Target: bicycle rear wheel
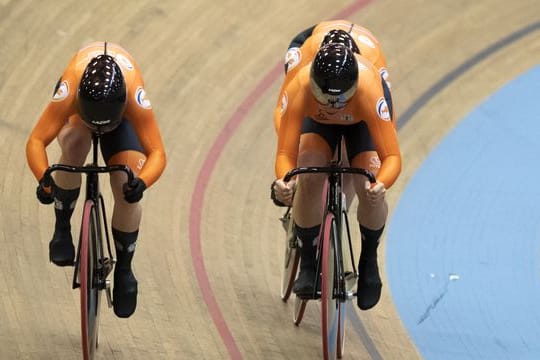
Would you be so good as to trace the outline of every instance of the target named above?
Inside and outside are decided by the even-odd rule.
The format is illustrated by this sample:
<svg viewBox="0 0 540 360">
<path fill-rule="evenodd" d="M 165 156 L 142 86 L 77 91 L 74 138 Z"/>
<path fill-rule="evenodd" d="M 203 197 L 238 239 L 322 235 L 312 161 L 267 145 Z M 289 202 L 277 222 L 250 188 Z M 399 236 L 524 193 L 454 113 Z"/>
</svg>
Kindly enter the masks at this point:
<svg viewBox="0 0 540 360">
<path fill-rule="evenodd" d="M 297 296 L 295 298 L 294 310 L 293 319 L 295 326 L 299 326 L 303 318 L 303 317 L 308 300 L 307 299 L 303 299 Z"/>
<path fill-rule="evenodd" d="M 323 232 L 321 258 L 321 307 L 322 323 L 323 357 L 325 360 L 332 359 L 336 359 L 339 322 L 339 302 L 334 295 L 334 290 L 336 285 L 335 262 L 335 255 L 334 242 L 337 235 L 334 215 L 330 213 L 325 216 Z"/>
<path fill-rule="evenodd" d="M 288 212 L 282 220 L 286 230 L 285 245 L 284 258 L 281 281 L 281 298 L 285 303 L 290 296 L 297 272 L 300 257 L 296 242 L 296 233 L 294 227 L 294 222 L 291 216 L 291 212 Z"/>
<path fill-rule="evenodd" d="M 87 200 L 84 206 L 81 233 L 79 262 L 80 261 L 79 267 L 81 318 L 81 330 L 83 357 L 85 360 L 93 359 L 97 345 L 99 314 L 100 293 L 97 285 L 96 272 L 98 255 L 96 245 L 100 240 L 100 235 L 98 225 L 97 212 L 97 208 L 92 200 Z"/>
</svg>

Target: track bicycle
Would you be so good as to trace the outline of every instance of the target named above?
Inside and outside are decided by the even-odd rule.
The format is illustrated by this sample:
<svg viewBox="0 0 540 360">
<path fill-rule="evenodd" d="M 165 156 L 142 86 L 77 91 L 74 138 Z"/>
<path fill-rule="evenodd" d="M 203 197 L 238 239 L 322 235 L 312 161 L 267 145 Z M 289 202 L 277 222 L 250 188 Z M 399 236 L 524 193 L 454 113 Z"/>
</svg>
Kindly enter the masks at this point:
<svg viewBox="0 0 540 360">
<path fill-rule="evenodd" d="M 93 146 L 93 160 L 90 164 L 78 167 L 59 164 L 52 165 L 45 172 L 45 185 L 50 186 L 53 182 L 51 174 L 56 171 L 63 171 L 73 173 L 86 173 L 86 191 L 79 239 L 76 256 L 72 286 L 73 289 L 80 288 L 81 335 L 83 358 L 87 360 L 93 359 L 98 345 L 98 334 L 101 291 L 105 290 L 109 308 L 112 307 L 112 300 L 109 275 L 112 271 L 116 261 L 111 251 L 109 231 L 105 209 L 104 200 L 99 187 L 99 173 L 124 172 L 128 178 L 128 184 L 133 180 L 134 176 L 130 168 L 124 165 L 98 166 L 98 160 L 99 136 L 94 133 L 92 142 Z M 104 247 L 104 239 L 106 244 L 106 254 Z"/>
<path fill-rule="evenodd" d="M 306 305 L 309 299 L 321 299 L 321 327 L 324 359 L 330 359 L 341 358 L 344 351 L 346 302 L 357 295 L 353 290 L 358 274 L 355 264 L 349 223 L 347 215 L 345 196 L 342 190 L 343 174 L 358 174 L 366 176 L 371 183 L 376 183 L 375 176 L 366 169 L 341 166 L 341 151 L 337 151 L 337 160 L 333 161 L 326 167 L 301 167 L 289 171 L 284 178 L 285 183 L 289 181 L 295 176 L 302 174 L 314 174 L 323 173 L 327 174 L 322 194 L 323 198 L 323 216 L 316 254 L 317 264 L 316 277 L 314 292 L 310 298 L 303 298 L 296 296 L 293 319 L 296 326 L 301 323 Z M 290 267 L 288 271 L 296 276 L 298 261 L 284 263 Z M 294 245 L 294 259 L 298 260 L 297 244 L 288 242 L 287 247 Z M 350 256 L 351 271 L 345 268 L 346 255 Z M 348 254 L 344 253 L 343 242 L 345 236 L 348 242 Z M 294 277 L 289 284 L 291 288 Z M 282 285 L 282 300 L 284 286 Z M 289 217 L 289 223 L 293 222 Z M 282 284 L 285 278 L 282 276 Z"/>
</svg>

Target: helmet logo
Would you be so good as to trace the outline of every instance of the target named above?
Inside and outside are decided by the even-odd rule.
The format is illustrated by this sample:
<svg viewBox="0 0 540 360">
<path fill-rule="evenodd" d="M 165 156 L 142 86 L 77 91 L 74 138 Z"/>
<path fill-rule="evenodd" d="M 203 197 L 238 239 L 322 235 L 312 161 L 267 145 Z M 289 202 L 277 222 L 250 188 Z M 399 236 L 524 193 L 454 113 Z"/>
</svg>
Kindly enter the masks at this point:
<svg viewBox="0 0 540 360">
<path fill-rule="evenodd" d="M 69 87 L 68 82 L 64 79 L 59 85 L 52 99 L 53 102 L 59 102 L 67 98 L 69 94 Z"/>
<path fill-rule="evenodd" d="M 378 101 L 376 107 L 377 112 L 379 117 L 383 120 L 386 121 L 390 121 L 391 119 L 389 109 L 386 101 L 382 96 Z"/>
<path fill-rule="evenodd" d="M 96 120 L 92 121 L 94 125 L 98 126 L 102 126 L 107 125 L 111 123 L 111 120 L 109 119 L 105 120 Z"/>
<path fill-rule="evenodd" d="M 300 63 L 301 59 L 301 53 L 300 48 L 296 47 L 291 47 L 287 52 L 285 56 L 285 62 L 287 70 L 287 72 L 291 70 L 297 66 Z"/>
<path fill-rule="evenodd" d="M 358 41 L 364 44 L 373 49 L 375 49 L 375 45 L 372 40 L 368 38 L 369 37 L 363 35 L 359 35 L 358 37 Z"/>
</svg>

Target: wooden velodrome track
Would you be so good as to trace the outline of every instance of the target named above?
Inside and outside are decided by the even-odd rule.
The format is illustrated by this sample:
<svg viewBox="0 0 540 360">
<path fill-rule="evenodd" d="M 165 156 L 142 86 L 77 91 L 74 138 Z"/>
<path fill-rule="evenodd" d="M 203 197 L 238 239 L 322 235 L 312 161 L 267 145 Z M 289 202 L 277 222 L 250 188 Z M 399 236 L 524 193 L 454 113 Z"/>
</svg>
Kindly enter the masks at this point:
<svg viewBox="0 0 540 360">
<path fill-rule="evenodd" d="M 123 321 L 103 306 L 98 359 L 312 359 L 321 357 L 319 310 L 315 302 L 310 303 L 301 327 L 291 324 L 292 302 L 285 304 L 278 298 L 283 232 L 277 220 L 281 213 L 267 197 L 273 176 L 275 137 L 271 117 L 282 75 L 282 61 L 287 44 L 297 32 L 321 20 L 339 16 L 370 28 L 382 43 L 391 73 L 397 118 L 448 73 L 496 41 L 540 19 L 539 0 L 488 0 L 476 1 L 460 0 L 284 1 L 97 1 L 93 2 L 0 0 L 0 164 L 0 249 L 0 359 L 80 359 L 78 292 L 70 289 L 72 272 L 48 263 L 48 245 L 53 227 L 53 209 L 39 204 L 34 195 L 36 182 L 25 162 L 24 146 L 27 136 L 50 97 L 57 78 L 74 52 L 87 41 L 106 40 L 119 43 L 132 53 L 142 69 L 168 153 L 168 166 L 160 181 L 145 194 L 141 234 L 134 265 L 140 288 L 138 310 L 132 318 Z M 480 101 L 508 81 L 539 62 L 540 36 L 536 31 L 503 48 L 468 69 L 420 107 L 399 130 L 405 166 L 399 181 L 388 193 L 391 208 L 395 206 L 401 190 L 427 154 L 448 130 Z M 348 328 L 346 359 L 420 359 L 393 305 L 390 286 L 384 286 L 381 304 L 369 312 L 358 312 L 363 334 Z M 58 148 L 55 142 L 48 148 L 51 162 L 57 160 Z M 78 230 L 79 210 L 74 217 L 74 235 Z"/>
</svg>

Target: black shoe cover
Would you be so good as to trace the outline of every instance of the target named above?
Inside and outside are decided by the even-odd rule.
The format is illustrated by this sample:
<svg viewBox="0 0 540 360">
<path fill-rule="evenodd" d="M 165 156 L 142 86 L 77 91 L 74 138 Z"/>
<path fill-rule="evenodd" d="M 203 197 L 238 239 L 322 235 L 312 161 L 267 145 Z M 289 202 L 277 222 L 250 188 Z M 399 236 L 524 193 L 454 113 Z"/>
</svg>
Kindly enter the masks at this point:
<svg viewBox="0 0 540 360">
<path fill-rule="evenodd" d="M 75 251 L 70 230 L 63 231 L 59 230 L 55 230 L 53 237 L 49 244 L 49 255 L 50 261 L 59 266 L 73 266 L 74 263 Z"/>
<path fill-rule="evenodd" d="M 362 310 L 367 310 L 375 306 L 378 302 L 380 298 L 382 285 L 378 269 L 377 258 L 368 259 L 360 258 L 358 269 L 359 274 L 357 290 L 357 299 L 358 307 Z"/>
<path fill-rule="evenodd" d="M 137 301 L 137 281 L 131 269 L 126 270 L 119 270 L 115 271 L 114 279 L 113 298 L 113 306 L 114 312 L 118 317 L 125 318 L 129 317 L 135 312 Z"/>
<path fill-rule="evenodd" d="M 293 287 L 293 291 L 298 297 L 305 298 L 313 298 L 317 297 L 317 294 L 314 294 L 314 284 L 316 280 L 316 268 L 306 267 L 308 268 L 301 269 L 297 279 L 296 279 Z"/>
</svg>

